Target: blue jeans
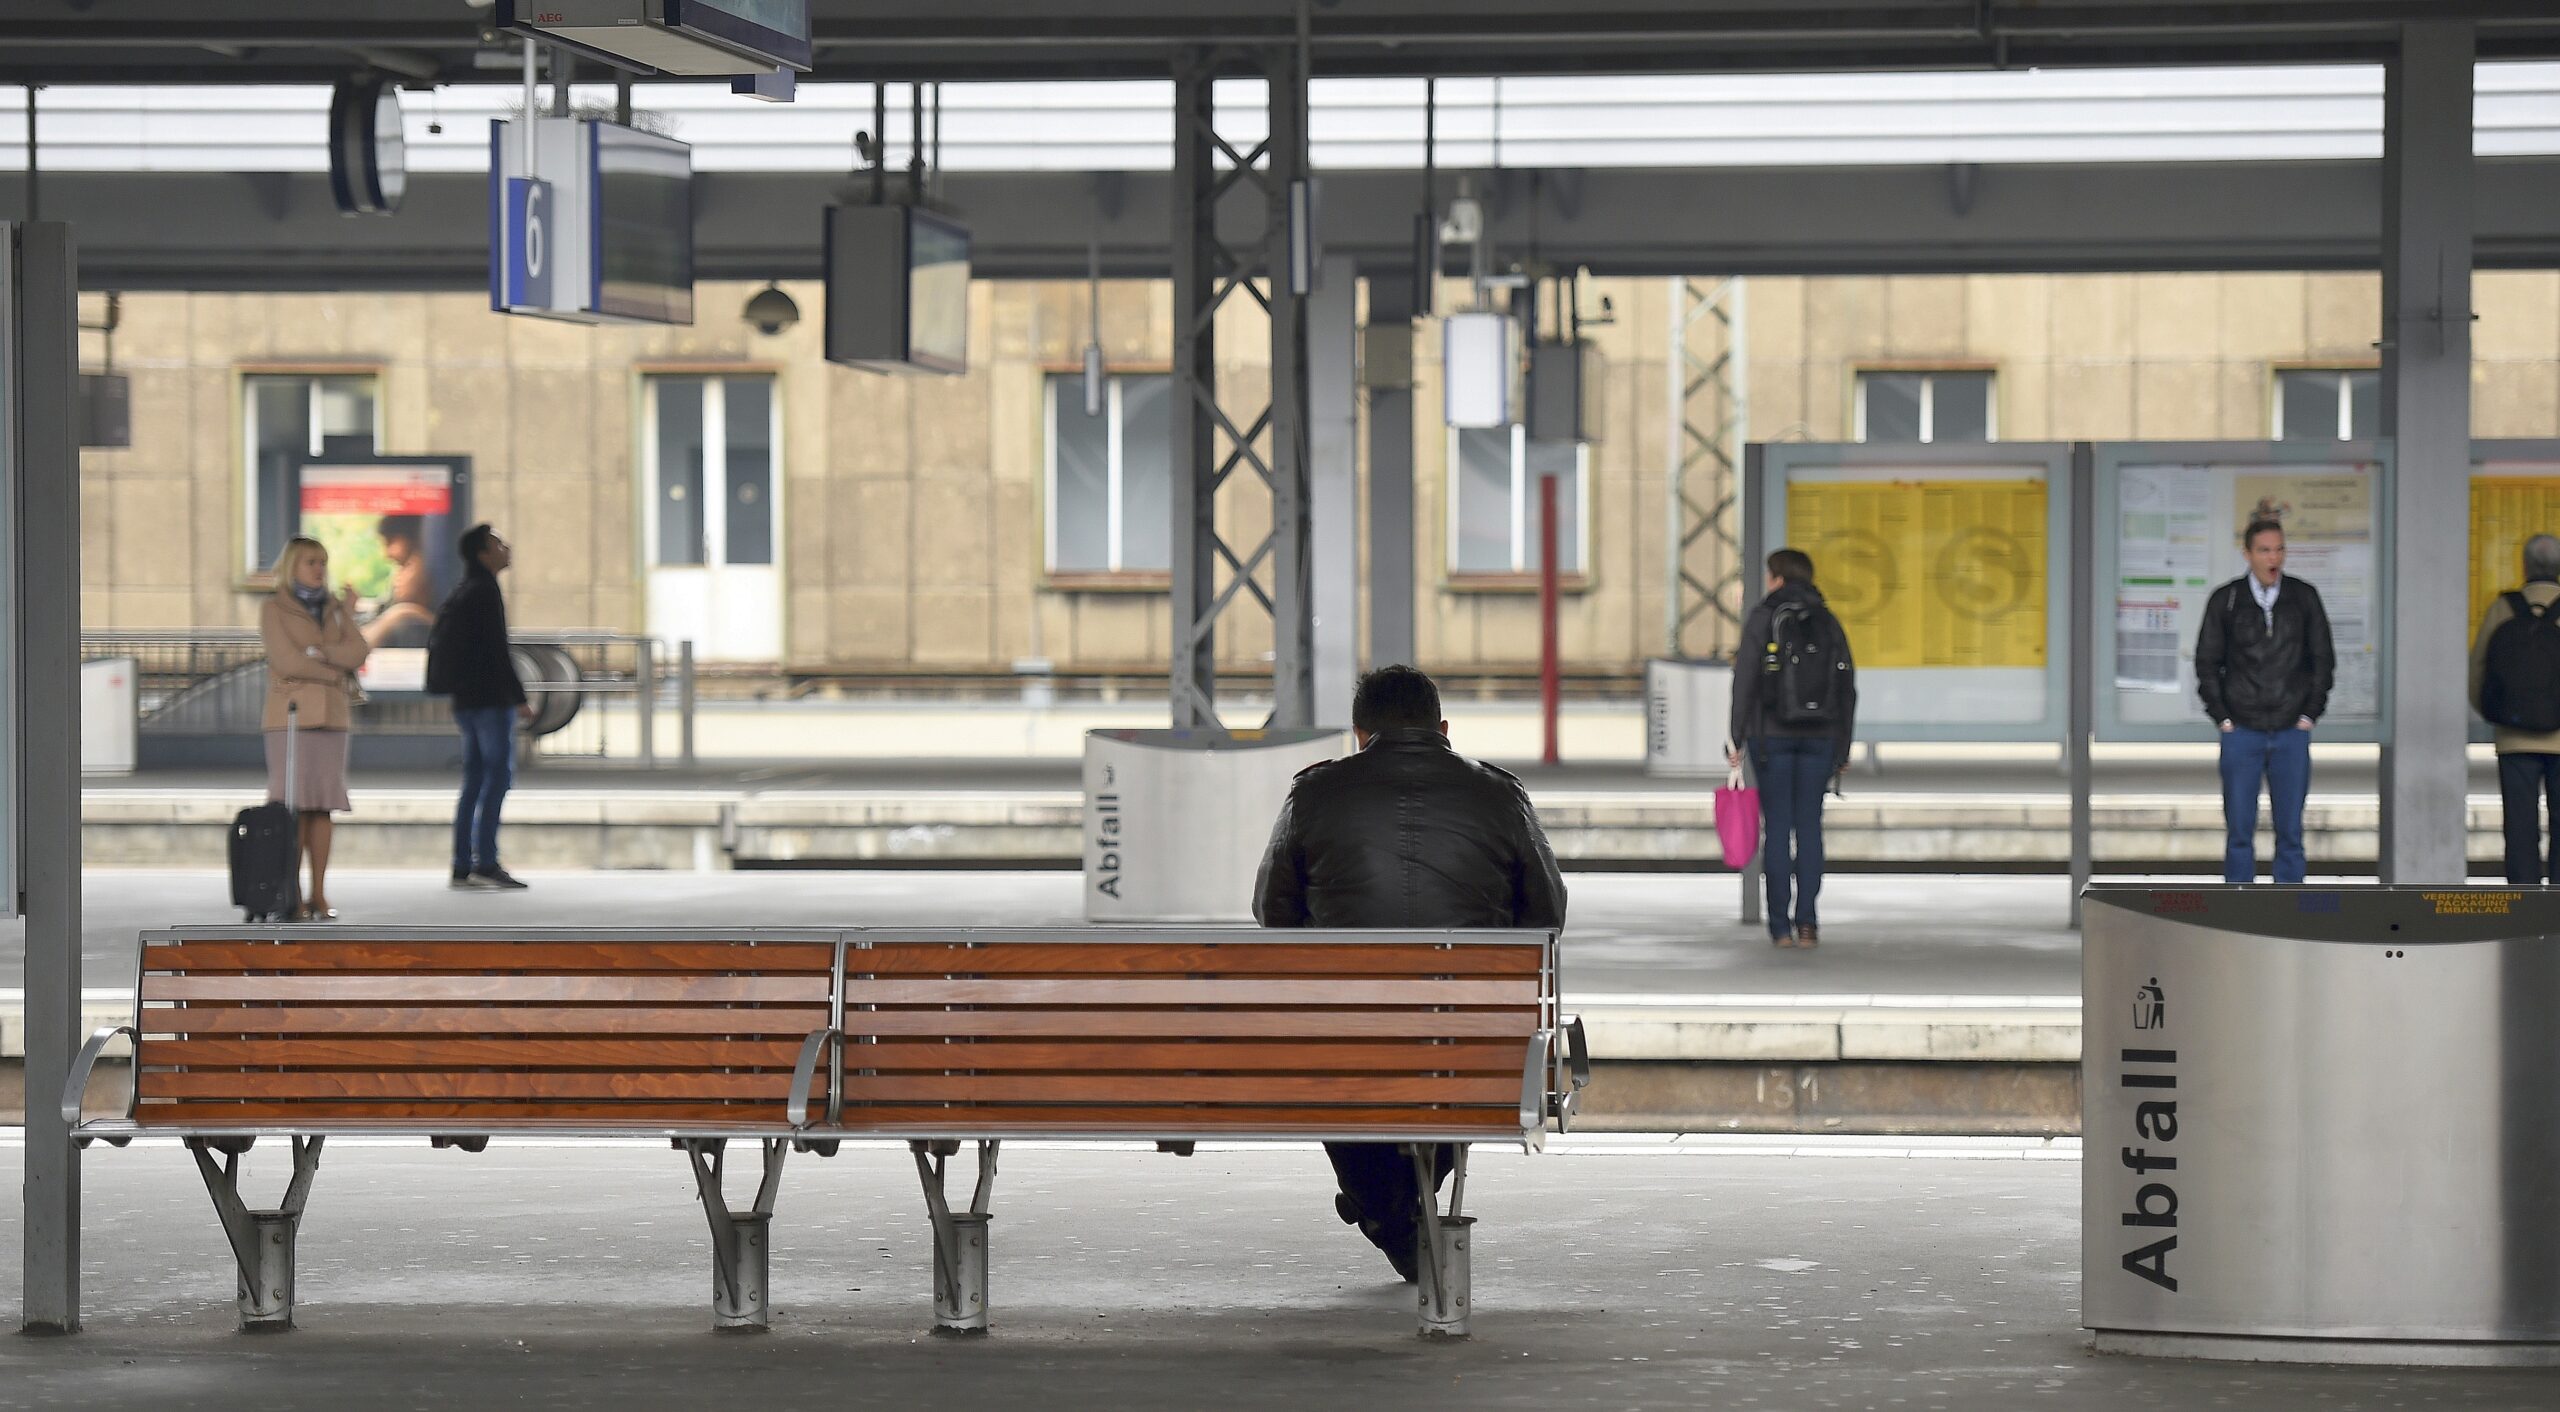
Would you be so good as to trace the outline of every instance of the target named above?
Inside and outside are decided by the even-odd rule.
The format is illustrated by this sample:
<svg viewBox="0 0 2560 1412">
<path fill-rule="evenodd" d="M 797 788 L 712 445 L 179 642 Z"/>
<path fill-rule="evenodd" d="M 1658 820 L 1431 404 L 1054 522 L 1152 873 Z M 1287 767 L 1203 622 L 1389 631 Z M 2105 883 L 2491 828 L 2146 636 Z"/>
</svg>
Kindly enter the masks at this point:
<svg viewBox="0 0 2560 1412">
<path fill-rule="evenodd" d="M 1751 750 L 1761 801 L 1764 829 L 1762 856 L 1769 928 L 1773 936 L 1787 936 L 1795 926 L 1817 926 L 1816 900 L 1821 886 L 1824 861 L 1821 819 L 1823 796 L 1837 764 L 1837 745 L 1833 740 L 1772 737 L 1753 741 Z"/>
<path fill-rule="evenodd" d="M 2254 838 L 2262 780 L 2271 806 L 2275 840 L 2273 876 L 2276 883 L 2301 883 L 2307 874 L 2302 825 L 2310 775 L 2310 732 L 2297 728 L 2269 732 L 2236 727 L 2220 736 L 2220 767 L 2226 823 L 2225 882 L 2247 883 L 2255 880 Z"/>
<path fill-rule="evenodd" d="M 463 778 L 454 827 L 453 871 L 459 873 L 496 871 L 499 867 L 497 839 L 504 799 L 513 781 L 515 709 L 510 707 L 458 708 L 453 712 L 463 745 Z"/>
<path fill-rule="evenodd" d="M 2560 823 L 2560 754 L 2518 752 L 2498 756 L 2504 814 L 2505 874 L 2510 885 L 2536 886 L 2548 879 L 2560 879 L 2560 855 L 2549 860 L 2554 866 L 2546 868 L 2541 823 L 2545 798 L 2551 802 L 2555 823 Z"/>
</svg>

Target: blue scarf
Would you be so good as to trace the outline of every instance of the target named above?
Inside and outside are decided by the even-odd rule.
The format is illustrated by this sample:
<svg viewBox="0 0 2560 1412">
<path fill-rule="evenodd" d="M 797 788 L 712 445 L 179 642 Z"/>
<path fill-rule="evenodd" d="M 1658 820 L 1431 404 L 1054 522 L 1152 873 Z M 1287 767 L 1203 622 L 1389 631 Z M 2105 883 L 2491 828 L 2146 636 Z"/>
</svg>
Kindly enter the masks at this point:
<svg viewBox="0 0 2560 1412">
<path fill-rule="evenodd" d="M 288 585 L 293 597 L 312 614 L 316 622 L 325 625 L 325 618 L 329 595 L 325 587 L 314 589 L 306 588 L 298 583 Z"/>
</svg>

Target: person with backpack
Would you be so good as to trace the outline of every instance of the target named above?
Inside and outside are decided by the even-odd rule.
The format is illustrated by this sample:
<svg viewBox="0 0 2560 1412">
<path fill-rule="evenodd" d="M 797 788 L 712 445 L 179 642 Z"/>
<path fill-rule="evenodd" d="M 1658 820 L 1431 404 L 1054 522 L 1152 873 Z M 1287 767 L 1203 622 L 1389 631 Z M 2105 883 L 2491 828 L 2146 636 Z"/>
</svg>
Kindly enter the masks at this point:
<svg viewBox="0 0 2560 1412">
<path fill-rule="evenodd" d="M 2560 821 L 2560 611 L 2560 538 L 2541 533 L 2528 540 L 2522 551 L 2524 585 L 2500 596 L 2486 607 L 2472 650 L 2469 672 L 2470 699 L 2475 710 L 2493 725 L 2504 811 L 2505 873 L 2510 885 L 2534 885 L 2560 880 L 2560 858 L 2545 858 L 2541 811 L 2547 798 L 2555 821 Z"/>
<path fill-rule="evenodd" d="M 2300 883 L 2307 873 L 2302 820 L 2310 779 L 2310 739 L 2334 686 L 2335 654 L 2330 626 L 2320 595 L 2308 582 L 2284 574 L 2285 533 L 2279 520 L 2255 519 L 2241 537 L 2250 571 L 2215 590 L 2205 608 L 2194 659 L 2198 691 L 2204 710 L 2220 731 L 2220 768 L 2226 824 L 2225 882 L 2239 884 L 2255 880 L 2254 840 L 2262 782 L 2271 807 L 2275 835 L 2274 882 Z"/>
<path fill-rule="evenodd" d="M 438 612 L 429 636 L 426 687 L 431 694 L 450 696 L 463 747 L 463 780 L 456 813 L 450 886 L 456 890 L 524 890 L 527 886 L 500 866 L 497 839 L 504 799 L 512 783 L 515 726 L 519 717 L 530 722 L 534 713 L 511 656 L 505 605 L 497 574 L 512 566 L 512 549 L 485 523 L 468 529 L 458 541 L 465 576 Z"/>
<path fill-rule="evenodd" d="M 1845 631 L 1814 585 L 1814 563 L 1803 551 L 1784 547 L 1767 557 L 1766 595 L 1745 619 L 1733 682 L 1728 761 L 1737 768 L 1747 753 L 1761 796 L 1766 917 L 1773 945 L 1811 949 L 1819 943 L 1817 903 L 1824 863 L 1821 815 L 1824 794 L 1848 767 L 1857 698 L 1854 662 Z"/>
</svg>

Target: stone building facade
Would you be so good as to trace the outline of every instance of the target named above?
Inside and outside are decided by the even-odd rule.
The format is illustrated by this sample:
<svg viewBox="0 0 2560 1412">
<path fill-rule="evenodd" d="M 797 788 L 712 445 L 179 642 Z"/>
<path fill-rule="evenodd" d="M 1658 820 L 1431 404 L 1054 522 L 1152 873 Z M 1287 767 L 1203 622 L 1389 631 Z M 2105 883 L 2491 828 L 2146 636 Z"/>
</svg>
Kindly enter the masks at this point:
<svg viewBox="0 0 2560 1412">
<path fill-rule="evenodd" d="M 703 653 L 800 674 L 867 678 L 1008 675 L 1030 658 L 1070 674 L 1161 674 L 1169 652 L 1152 432 L 1170 359 L 1170 289 L 1134 281 L 1104 286 L 1101 342 L 1122 386 L 1099 421 L 1083 423 L 1079 369 L 1090 320 L 1081 284 L 981 283 L 972 294 L 971 371 L 958 378 L 885 378 L 824 363 L 817 319 L 765 336 L 735 313 L 758 286 L 704 284 L 691 328 L 587 328 L 495 315 L 474 294 L 139 294 L 123 297 L 112 362 L 131 379 L 131 446 L 83 453 L 83 619 L 94 628 L 245 625 L 257 607 L 258 440 L 310 409 L 313 447 L 471 456 L 477 511 L 519 546 L 510 600 L 525 625 L 665 632 L 692 567 L 664 564 L 670 543 L 710 541 L 686 494 L 734 509 L 723 549 L 772 561 L 731 576 L 726 614 L 749 627 Z M 1756 440 L 1853 440 L 1861 430 L 1861 380 L 1922 372 L 1985 389 L 1983 415 L 2000 439 L 2265 439 L 2289 396 L 2340 375 L 2342 416 L 2379 335 L 2378 280 L 2353 274 L 2187 274 L 1752 279 L 1748 289 L 1749 435 Z M 1616 321 L 1590 331 L 1605 357 L 1600 436 L 1585 454 L 1561 630 L 1570 671 L 1628 676 L 1665 647 L 1668 281 L 1587 282 L 1585 304 L 1609 296 Z M 1453 466 L 1471 452 L 1437 426 L 1437 356 L 1427 327 L 1417 347 L 1416 546 L 1419 657 L 1434 671 L 1500 676 L 1532 668 L 1538 640 L 1533 576 L 1504 552 L 1500 465 Z M 2560 272 L 2490 272 L 2478 277 L 2474 425 L 2481 436 L 2560 436 Z M 1241 401 L 1267 387 L 1266 333 L 1251 301 L 1231 301 L 1221 331 L 1222 379 Z M 726 407 L 731 432 L 704 481 L 667 438 L 701 440 L 712 403 Z M 1221 639 L 1221 657 L 1248 674 L 1264 659 L 1270 633 L 1248 613 Z M 1233 535 L 1251 543 L 1265 516 L 1241 484 L 1220 507 Z M 784 286 L 814 316 L 819 289 Z M 95 369 L 108 351 L 94 332 L 84 352 Z"/>
</svg>

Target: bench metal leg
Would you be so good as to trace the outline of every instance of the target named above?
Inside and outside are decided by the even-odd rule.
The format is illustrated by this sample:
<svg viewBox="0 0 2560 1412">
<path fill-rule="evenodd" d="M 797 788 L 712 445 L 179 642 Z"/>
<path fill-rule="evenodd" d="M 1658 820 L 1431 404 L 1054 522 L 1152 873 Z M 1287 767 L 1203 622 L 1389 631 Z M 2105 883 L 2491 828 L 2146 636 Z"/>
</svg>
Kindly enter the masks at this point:
<svg viewBox="0 0 2560 1412">
<path fill-rule="evenodd" d="M 727 1139 L 679 1139 L 676 1145 L 686 1152 L 711 1229 L 714 1251 L 713 1328 L 722 1332 L 762 1332 L 769 1328 L 770 1225 L 783 1168 L 791 1145 L 787 1139 L 761 1139 L 764 1173 L 752 1208 L 741 1211 L 729 1207 L 723 1190 Z"/>
<path fill-rule="evenodd" d="M 990 1206 L 1000 1144 L 994 1141 L 977 1142 L 979 1174 L 969 1210 L 953 1212 L 945 1192 L 947 1159 L 957 1151 L 958 1142 L 915 1142 L 910 1144 L 922 1182 L 934 1235 L 935 1335 L 982 1335 L 989 1331 L 988 1293 Z"/>
<path fill-rule="evenodd" d="M 325 1138 L 290 1137 L 294 1171 L 281 1206 L 271 1210 L 252 1210 L 240 1199 L 238 1182 L 240 1159 L 249 1144 L 232 1140 L 188 1139 L 186 1144 L 196 1160 L 234 1253 L 238 1269 L 237 1302 L 242 1332 L 280 1331 L 293 1327 L 295 1258 L 298 1230 Z"/>
<path fill-rule="evenodd" d="M 1418 1295 L 1421 1335 L 1428 1338 L 1465 1338 L 1470 1336 L 1471 1290 L 1471 1230 L 1476 1218 L 1461 1214 L 1470 1147 L 1461 1143 L 1456 1149 L 1448 1211 L 1442 1214 L 1435 1190 L 1434 1152 L 1430 1145 L 1409 1145 L 1406 1150 L 1415 1167 L 1421 1201 L 1421 1221 L 1417 1231 Z"/>
</svg>

